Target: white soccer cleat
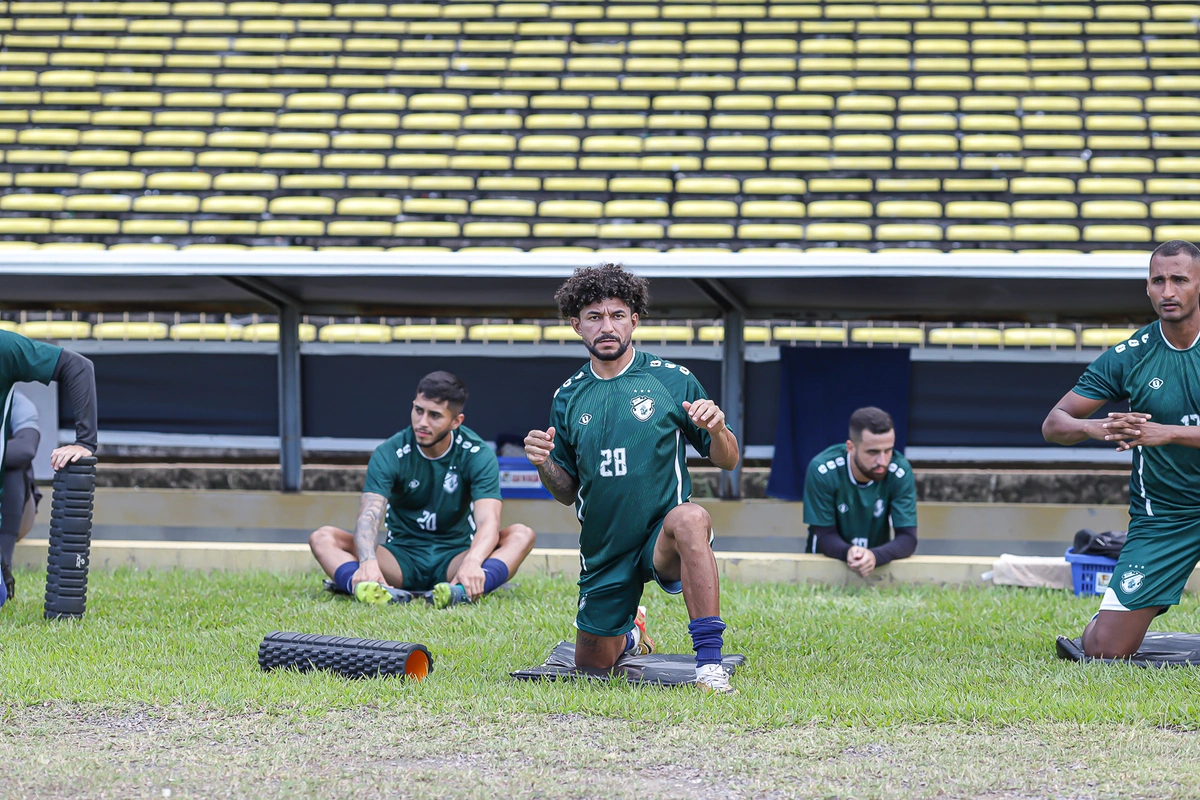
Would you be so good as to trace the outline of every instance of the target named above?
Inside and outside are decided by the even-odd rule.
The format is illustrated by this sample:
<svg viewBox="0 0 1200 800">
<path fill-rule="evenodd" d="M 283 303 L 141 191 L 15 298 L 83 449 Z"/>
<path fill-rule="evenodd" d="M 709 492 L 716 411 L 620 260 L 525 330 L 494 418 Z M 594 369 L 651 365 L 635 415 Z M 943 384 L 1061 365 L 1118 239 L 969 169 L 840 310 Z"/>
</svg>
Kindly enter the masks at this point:
<svg viewBox="0 0 1200 800">
<path fill-rule="evenodd" d="M 730 684 L 729 673 L 719 664 L 706 664 L 696 668 L 696 687 L 707 694 L 731 694 L 736 693 L 736 689 Z"/>
</svg>

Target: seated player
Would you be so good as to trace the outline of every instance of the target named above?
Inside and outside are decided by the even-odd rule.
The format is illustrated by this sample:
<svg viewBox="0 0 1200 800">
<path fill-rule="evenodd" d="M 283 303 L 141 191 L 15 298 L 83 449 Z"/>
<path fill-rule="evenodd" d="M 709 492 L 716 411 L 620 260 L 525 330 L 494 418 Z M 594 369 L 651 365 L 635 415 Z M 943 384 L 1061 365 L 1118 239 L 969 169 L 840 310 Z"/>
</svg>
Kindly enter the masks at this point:
<svg viewBox="0 0 1200 800">
<path fill-rule="evenodd" d="M 33 462 L 40 443 L 39 417 L 36 406 L 18 390 L 13 390 L 8 422 L 7 439 L 3 457 L 4 476 L 0 499 L 0 574 L 9 599 L 15 595 L 15 581 L 11 569 L 15 543 L 25 537 L 32 528 L 41 496 L 34 481 Z"/>
<path fill-rule="evenodd" d="M 56 448 L 51 454 L 51 467 L 56 470 L 94 453 L 97 446 L 97 410 L 95 378 L 92 362 L 79 354 L 7 331 L 0 331 L 0 398 L 4 398 L 3 431 L 8 434 L 8 422 L 14 411 L 15 384 L 21 382 L 38 382 L 46 385 L 56 380 L 63 385 L 74 409 L 76 436 L 76 443 Z M 16 539 L 20 531 L 25 506 L 22 501 L 11 511 L 8 502 L 0 507 L 0 557 L 3 578 L 0 582 L 0 606 L 10 597 L 15 589 L 11 568 Z M 8 436 L 1 436 L 0 441 L 0 486 L 5 486 L 9 462 L 7 456 Z M 22 432 L 17 435 L 19 449 L 27 452 L 29 435 Z M 2 515 L 10 515 L 6 524 Z M 24 501 L 24 491 L 19 499 Z"/>
<path fill-rule="evenodd" d="M 684 595 L 697 662 L 697 686 L 712 692 L 734 691 L 720 661 L 725 625 L 720 616 L 719 583 L 709 513 L 690 501 L 691 483 L 685 462 L 688 442 L 720 468 L 731 469 L 739 462 L 739 443 L 724 423 L 724 414 L 705 394 L 697 378 L 685 367 L 631 347 L 632 333 L 648 306 L 648 282 L 612 264 L 578 270 L 556 293 L 555 300 L 589 352 L 591 358 L 555 392 L 547 431 L 532 430 L 524 440 L 528 459 L 537 467 L 542 482 L 560 504 L 575 505 L 581 524 L 579 597 L 576 621 L 576 665 L 585 668 L 610 669 L 625 653 L 652 653 L 654 643 L 645 635 L 645 609 L 638 606 L 646 583 L 653 579 L 668 593 Z"/>
<path fill-rule="evenodd" d="M 849 568 L 866 579 L 877 567 L 912 555 L 917 545 L 916 487 L 911 466 L 905 457 L 894 450 L 895 434 L 893 421 L 888 413 L 873 406 L 857 409 L 850 417 L 848 441 L 825 449 L 811 460 L 806 475 L 804 497 L 804 522 L 810 526 L 806 551 L 845 561 Z"/>
<path fill-rule="evenodd" d="M 411 425 L 381 444 L 370 458 L 355 533 L 327 525 L 310 534 L 309 543 L 314 556 L 339 589 L 366 603 L 408 602 L 415 593 L 426 593 L 426 600 L 438 608 L 475 600 L 501 586 L 515 573 L 534 545 L 535 533 L 519 523 L 500 530 L 501 507 L 498 460 L 484 441 L 463 424 L 467 389 L 455 375 L 438 370 L 420 380 L 411 412 Z M 378 542 L 378 528 L 385 515 L 389 536 L 381 546 Z"/>
<path fill-rule="evenodd" d="M 1146 292 L 1159 319 L 1100 355 L 1085 371 L 1072 391 L 1065 394 L 1043 422 L 1042 431 L 1046 441 L 1068 445 L 1091 439 L 1112 443 L 1118 451 L 1132 451 L 1130 520 L 1127 539 L 1097 613 L 1082 633 L 1083 650 L 1088 657 L 1123 658 L 1137 653 L 1152 619 L 1177 603 L 1200 557 L 1200 372 L 1196 371 L 1200 340 L 1200 248 L 1179 239 L 1160 244 L 1150 257 Z M 1130 410 L 1091 419 L 1106 403 L 1128 400 Z"/>
</svg>

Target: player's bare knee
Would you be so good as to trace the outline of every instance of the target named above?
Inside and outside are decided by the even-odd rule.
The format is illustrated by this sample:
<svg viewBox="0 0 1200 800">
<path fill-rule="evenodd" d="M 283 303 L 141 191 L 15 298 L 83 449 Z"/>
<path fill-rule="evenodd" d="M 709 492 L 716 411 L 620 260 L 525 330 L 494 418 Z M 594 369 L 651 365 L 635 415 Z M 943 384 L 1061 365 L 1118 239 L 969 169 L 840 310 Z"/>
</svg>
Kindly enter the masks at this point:
<svg viewBox="0 0 1200 800">
<path fill-rule="evenodd" d="M 316 551 L 331 544 L 335 539 L 336 528 L 332 526 L 323 526 L 312 532 L 308 538 L 308 543 L 312 551 Z"/>
<path fill-rule="evenodd" d="M 692 503 L 687 503 L 677 508 L 678 517 L 675 521 L 674 534 L 677 539 L 691 539 L 699 537 L 707 543 L 709 532 L 711 528 L 711 517 L 708 511 L 700 505 Z"/>
<path fill-rule="evenodd" d="M 519 523 L 512 526 L 512 531 L 510 535 L 514 537 L 514 541 L 519 542 L 524 553 L 528 554 L 536 544 L 536 534 L 534 530 L 528 526 Z"/>
</svg>

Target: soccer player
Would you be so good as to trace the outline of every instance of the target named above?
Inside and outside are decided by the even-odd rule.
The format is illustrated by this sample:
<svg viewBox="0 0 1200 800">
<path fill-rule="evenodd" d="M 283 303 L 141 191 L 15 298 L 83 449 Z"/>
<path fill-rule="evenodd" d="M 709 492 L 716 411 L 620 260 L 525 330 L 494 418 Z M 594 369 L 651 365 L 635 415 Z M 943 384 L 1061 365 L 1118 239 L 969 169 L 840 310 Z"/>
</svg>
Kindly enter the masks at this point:
<svg viewBox="0 0 1200 800">
<path fill-rule="evenodd" d="M 555 391 L 548 430 L 531 430 L 525 440 L 526 455 L 538 469 L 542 483 L 561 504 L 575 506 L 581 524 L 576 659 L 577 667 L 609 669 L 626 653 L 653 653 L 653 642 L 646 636 L 644 608 L 638 607 L 645 583 L 654 579 L 666 592 L 684 595 L 697 662 L 697 686 L 712 692 L 734 691 L 720 661 L 725 625 L 720 616 L 718 571 L 711 547 L 711 521 L 706 509 L 690 502 L 691 482 L 686 466 L 687 442 L 723 469 L 732 469 L 739 462 L 739 446 L 720 409 L 706 395 L 697 378 L 685 367 L 631 347 L 632 333 L 648 306 L 648 282 L 613 264 L 577 270 L 554 295 L 561 312 L 581 337 L 591 359 Z"/>
<path fill-rule="evenodd" d="M 463 424 L 467 389 L 456 376 L 440 370 L 425 376 L 419 383 L 411 412 L 411 425 L 380 445 L 370 459 L 354 534 L 328 525 L 310 534 L 309 545 L 316 559 L 340 590 L 370 605 L 410 601 L 415 593 L 426 593 L 426 599 L 437 608 L 473 601 L 501 586 L 515 573 L 534 545 L 535 533 L 519 523 L 500 530 L 501 501 L 497 458 L 484 441 Z M 377 532 L 385 514 L 389 538 L 380 546 Z"/>
<path fill-rule="evenodd" d="M 45 384 L 58 381 L 64 385 L 74 410 L 76 433 L 76 443 L 56 448 L 51 454 L 51 466 L 56 470 L 94 453 L 97 446 L 97 407 L 93 363 L 74 352 L 49 344 L 33 340 L 12 332 L 0 331 L 0 396 L 3 400 L 3 418 L 0 422 L 0 431 L 7 431 L 16 393 L 13 385 L 20 382 L 37 382 Z M 11 568 L 18 527 L 5 526 L 0 539 L 0 606 L 14 594 L 15 584 Z M 0 435 L 0 494 L 4 485 L 4 471 L 8 463 L 6 450 L 8 445 L 7 437 Z"/>
<path fill-rule="evenodd" d="M 804 522 L 809 525 L 808 551 L 845 561 L 849 568 L 865 578 L 877 567 L 912 555 L 917 545 L 916 489 L 911 465 L 902 454 L 894 452 L 895 434 L 892 417 L 880 408 L 866 407 L 855 411 L 849 419 L 849 438 L 845 443 L 831 446 L 812 458 L 806 475 L 804 497 Z"/>
<path fill-rule="evenodd" d="M 1146 292 L 1159 319 L 1099 356 L 1049 414 L 1041 427 L 1046 441 L 1067 445 L 1090 439 L 1112 443 L 1118 451 L 1133 450 L 1129 535 L 1097 614 L 1085 628 L 1082 639 L 1085 653 L 1092 657 L 1123 658 L 1136 653 L 1153 618 L 1179 602 L 1182 591 L 1200 557 L 1200 348 L 1200 248 L 1179 239 L 1163 243 L 1151 254 Z M 1091 418 L 1106 402 L 1129 400 L 1130 411 Z"/>
</svg>

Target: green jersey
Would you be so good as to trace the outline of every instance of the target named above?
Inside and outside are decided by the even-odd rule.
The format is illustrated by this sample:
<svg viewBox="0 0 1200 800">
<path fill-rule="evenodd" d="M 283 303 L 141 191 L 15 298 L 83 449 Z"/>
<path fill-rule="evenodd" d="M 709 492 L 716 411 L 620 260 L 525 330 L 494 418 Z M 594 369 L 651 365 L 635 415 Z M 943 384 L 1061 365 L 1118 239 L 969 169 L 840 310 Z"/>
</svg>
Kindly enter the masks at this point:
<svg viewBox="0 0 1200 800">
<path fill-rule="evenodd" d="M 1160 323 L 1156 322 L 1141 329 L 1132 337 L 1101 354 L 1085 371 L 1073 391 L 1089 399 L 1111 401 L 1129 400 L 1131 411 L 1150 413 L 1153 422 L 1169 425 L 1200 425 L 1200 349 L 1195 341 L 1188 349 L 1178 350 L 1162 337 Z M 1200 450 L 1179 445 L 1167 445 L 1162 447 L 1134 448 L 1130 484 L 1130 516 L 1200 516 Z"/>
<path fill-rule="evenodd" d="M 917 523 L 915 481 L 910 463 L 898 452 L 894 453 L 885 479 L 859 484 L 851 472 L 846 443 L 842 443 L 825 449 L 810 461 L 805 481 L 803 519 L 806 524 L 818 527 L 836 527 L 842 538 L 853 546 L 875 548 L 891 540 L 891 528 L 915 527 Z"/>
<path fill-rule="evenodd" d="M 428 457 L 420 450 L 411 427 L 404 429 L 380 445 L 374 452 L 369 463 L 363 491 L 388 497 L 387 524 L 390 542 L 425 543 L 438 547 L 453 545 L 468 546 L 474 534 L 473 502 L 485 498 L 500 499 L 498 461 L 490 448 L 476 433 L 461 425 L 451 436 L 452 444 L 443 455 L 435 459 Z"/>
<path fill-rule="evenodd" d="M 620 376 L 601 380 L 587 363 L 555 392 L 549 424 L 556 429 L 552 459 L 580 484 L 575 508 L 580 521 L 581 583 L 628 557 L 634 557 L 672 508 L 690 500 L 691 483 L 686 464 L 686 445 L 689 441 L 701 455 L 708 456 L 711 439 L 708 433 L 693 424 L 681 404 L 707 398 L 699 381 L 687 368 L 638 350 Z"/>
<path fill-rule="evenodd" d="M 13 397 L 14 384 L 22 382 L 36 382 L 47 384 L 51 383 L 63 348 L 33 340 L 12 332 L 0 331 L 0 400 L 3 404 L 3 416 L 0 431 L 7 432 Z M 3 435 L 0 439 L 0 475 L 3 475 L 3 459 L 8 437 Z"/>
</svg>

